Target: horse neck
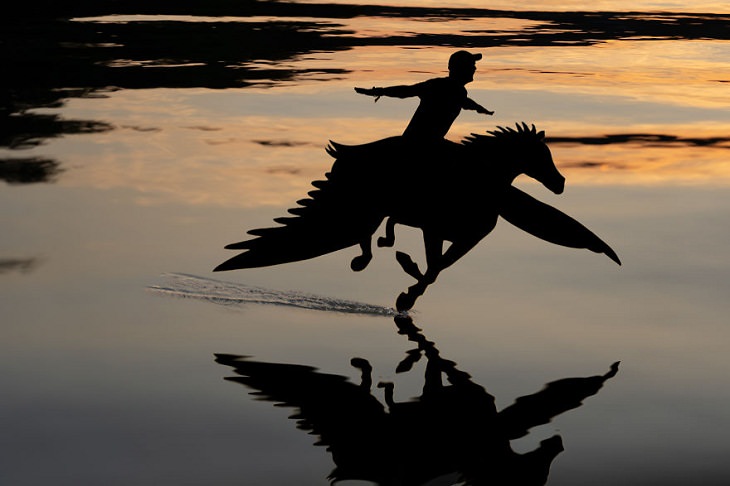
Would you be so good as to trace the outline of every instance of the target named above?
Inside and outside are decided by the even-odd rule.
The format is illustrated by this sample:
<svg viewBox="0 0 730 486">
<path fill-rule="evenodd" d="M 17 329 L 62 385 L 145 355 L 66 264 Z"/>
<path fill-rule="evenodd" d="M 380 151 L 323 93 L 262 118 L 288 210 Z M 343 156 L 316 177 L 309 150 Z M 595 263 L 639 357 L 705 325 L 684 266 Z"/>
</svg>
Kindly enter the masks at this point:
<svg viewBox="0 0 730 486">
<path fill-rule="evenodd" d="M 486 170 L 489 174 L 491 178 L 504 183 L 511 184 L 517 177 L 525 172 L 523 157 L 519 155 L 519 152 L 511 149 L 502 147 L 493 151 L 489 156 L 490 161 L 487 165 Z"/>
<path fill-rule="evenodd" d="M 515 143 L 501 137 L 481 136 L 476 136 L 463 145 L 468 157 L 481 173 L 480 177 L 484 177 L 495 183 L 504 183 L 511 184 L 514 179 L 524 171 L 516 152 L 521 152 Z"/>
</svg>

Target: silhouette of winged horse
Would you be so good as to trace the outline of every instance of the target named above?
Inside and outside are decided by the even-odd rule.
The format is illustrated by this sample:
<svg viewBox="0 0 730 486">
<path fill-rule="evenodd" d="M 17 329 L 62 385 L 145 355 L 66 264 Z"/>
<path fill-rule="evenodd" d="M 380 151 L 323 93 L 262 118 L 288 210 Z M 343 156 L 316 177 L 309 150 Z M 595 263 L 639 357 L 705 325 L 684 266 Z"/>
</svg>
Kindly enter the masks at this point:
<svg viewBox="0 0 730 486">
<path fill-rule="evenodd" d="M 492 395 L 453 362 L 442 357 L 435 343 L 427 339 L 408 316 L 399 316 L 394 319 L 399 332 L 418 345 L 398 365 L 396 373 L 411 372 L 415 362 L 426 356 L 422 393 L 408 401 L 395 401 L 393 383 L 381 382 L 376 386 L 383 389 L 384 405 L 373 393 L 372 366 L 365 358 L 352 358 L 351 365 L 360 371 L 360 383 L 351 382 L 346 376 L 324 373 L 307 365 L 255 361 L 250 358 L 227 354 L 216 354 L 216 363 L 232 367 L 237 376 L 225 378 L 246 386 L 257 399 L 295 410 L 290 418 L 296 421 L 298 428 L 317 437 L 316 445 L 325 446 L 336 466 L 329 477 L 331 484 L 352 480 L 366 481 L 381 486 L 412 486 L 444 484 L 543 486 L 547 481 L 552 462 L 563 450 L 563 440 L 558 434 L 544 440 L 532 451 L 520 454 L 512 448 L 511 441 L 528 435 L 534 428 L 551 422 L 554 418 L 583 405 L 583 401 L 599 392 L 607 380 L 617 375 L 619 363 L 613 363 L 606 374 L 566 378 L 549 383 L 539 392 L 517 398 L 513 404 L 499 411 Z"/>
<path fill-rule="evenodd" d="M 473 134 L 458 143 L 446 139 L 420 144 L 399 135 L 362 145 L 349 146 L 331 142 L 326 151 L 336 160 L 324 180 L 313 181 L 309 197 L 298 201 L 298 207 L 287 210 L 293 216 L 277 218 L 278 227 L 254 229 L 248 232 L 254 238 L 228 245 L 224 248 L 244 251 L 216 267 L 214 272 L 268 266 L 310 259 L 356 245 L 360 246 L 362 253 L 351 261 L 351 269 L 362 271 L 372 259 L 372 236 L 386 218 L 386 235 L 376 241 L 379 246 L 394 246 L 394 225 L 401 224 L 422 229 L 426 256 L 426 269 L 423 273 L 407 254 L 398 251 L 395 257 L 405 272 L 416 279 L 416 283 L 398 297 L 395 305 L 399 311 L 409 310 L 441 272 L 462 257 L 495 228 L 499 216 L 534 236 L 555 244 L 603 253 L 620 265 L 620 259 L 609 246 L 579 222 L 512 186 L 513 180 L 521 173 L 533 178 L 558 195 L 563 192 L 565 180 L 555 166 L 543 132 L 522 123 L 513 128 L 500 127 L 485 134 Z M 444 241 L 452 242 L 444 252 Z"/>
</svg>

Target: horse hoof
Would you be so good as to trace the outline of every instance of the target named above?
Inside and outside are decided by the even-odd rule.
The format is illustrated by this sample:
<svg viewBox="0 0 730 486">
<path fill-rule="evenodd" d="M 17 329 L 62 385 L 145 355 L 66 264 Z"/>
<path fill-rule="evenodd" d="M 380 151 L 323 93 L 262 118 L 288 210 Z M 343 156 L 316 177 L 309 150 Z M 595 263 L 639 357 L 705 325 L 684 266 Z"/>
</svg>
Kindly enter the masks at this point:
<svg viewBox="0 0 730 486">
<path fill-rule="evenodd" d="M 367 267 L 371 260 L 373 256 L 360 255 L 360 256 L 353 258 L 350 265 L 352 270 L 358 272 L 356 271 L 361 271 Z"/>
<path fill-rule="evenodd" d="M 383 247 L 393 247 L 395 242 L 394 238 L 380 237 L 377 240 L 377 246 L 382 248 Z"/>
<path fill-rule="evenodd" d="M 410 310 L 413 306 L 415 302 L 416 298 L 408 293 L 402 292 L 398 297 L 396 301 L 396 308 L 398 312 L 404 312 Z"/>
</svg>

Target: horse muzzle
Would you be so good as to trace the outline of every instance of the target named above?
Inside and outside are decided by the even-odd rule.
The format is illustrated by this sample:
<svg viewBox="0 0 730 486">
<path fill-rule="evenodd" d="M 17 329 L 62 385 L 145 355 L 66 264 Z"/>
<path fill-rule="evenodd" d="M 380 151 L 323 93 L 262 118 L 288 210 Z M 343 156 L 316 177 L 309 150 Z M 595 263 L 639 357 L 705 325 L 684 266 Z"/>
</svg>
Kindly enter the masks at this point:
<svg viewBox="0 0 730 486">
<path fill-rule="evenodd" d="M 556 194 L 562 194 L 564 190 L 565 186 L 565 178 L 561 176 L 559 178 L 555 178 L 549 181 L 543 183 L 544 186 L 551 191 Z"/>
</svg>

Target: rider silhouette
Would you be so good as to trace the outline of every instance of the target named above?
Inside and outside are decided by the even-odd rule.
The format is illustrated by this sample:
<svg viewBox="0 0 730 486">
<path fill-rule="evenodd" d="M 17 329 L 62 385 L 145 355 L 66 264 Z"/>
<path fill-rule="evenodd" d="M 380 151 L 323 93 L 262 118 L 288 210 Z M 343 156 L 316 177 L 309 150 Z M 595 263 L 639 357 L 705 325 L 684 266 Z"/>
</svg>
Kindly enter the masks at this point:
<svg viewBox="0 0 730 486">
<path fill-rule="evenodd" d="M 420 103 L 403 134 L 404 137 L 421 141 L 439 140 L 444 138 L 456 118 L 462 109 L 473 110 L 480 114 L 493 115 L 493 111 L 488 110 L 469 98 L 465 85 L 472 81 L 476 68 L 476 61 L 482 58 L 481 54 L 473 54 L 461 49 L 450 56 L 448 65 L 449 73 L 448 77 L 433 78 L 413 85 L 403 85 L 387 87 L 355 88 L 357 93 L 376 97 L 375 102 L 382 96 L 399 98 L 420 97 Z"/>
</svg>

